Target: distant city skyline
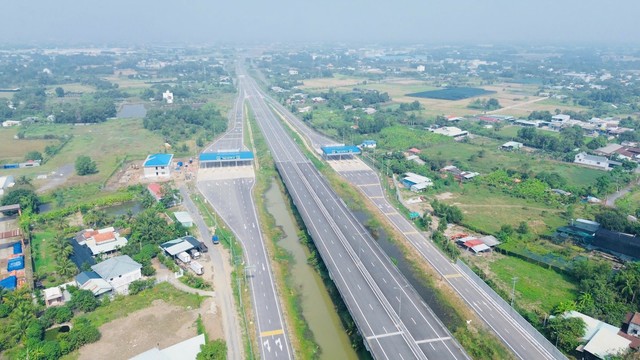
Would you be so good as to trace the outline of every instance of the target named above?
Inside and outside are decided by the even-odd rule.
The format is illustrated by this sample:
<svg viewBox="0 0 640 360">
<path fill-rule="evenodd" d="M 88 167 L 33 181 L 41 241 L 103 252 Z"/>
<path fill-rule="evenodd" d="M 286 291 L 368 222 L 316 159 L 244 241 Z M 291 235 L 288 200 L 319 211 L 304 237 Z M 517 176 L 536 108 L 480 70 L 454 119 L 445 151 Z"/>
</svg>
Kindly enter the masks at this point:
<svg viewBox="0 0 640 360">
<path fill-rule="evenodd" d="M 457 43 L 480 44 L 496 43 L 541 44 L 621 44 L 636 45 L 640 36 L 635 17 L 640 13 L 640 1 L 626 0 L 568 0 L 556 1 L 470 0 L 440 1 L 428 0 L 373 1 L 357 0 L 328 0 L 312 2 L 287 0 L 262 1 L 244 0 L 222 3 L 200 0 L 186 2 L 113 0 L 108 2 L 31 0 L 4 2 L 0 16 L 3 30 L 0 34 L 0 45 L 55 44 L 101 44 L 210 43 L 312 42 L 407 43 Z"/>
</svg>

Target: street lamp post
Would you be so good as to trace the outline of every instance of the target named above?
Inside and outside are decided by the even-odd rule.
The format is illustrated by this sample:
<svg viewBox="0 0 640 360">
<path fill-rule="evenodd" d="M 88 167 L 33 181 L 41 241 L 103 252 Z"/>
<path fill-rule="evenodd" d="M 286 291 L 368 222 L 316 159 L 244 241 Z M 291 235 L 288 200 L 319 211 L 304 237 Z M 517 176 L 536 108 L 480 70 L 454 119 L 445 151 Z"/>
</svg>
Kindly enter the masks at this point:
<svg viewBox="0 0 640 360">
<path fill-rule="evenodd" d="M 512 280 L 513 280 L 513 284 L 511 298 L 511 306 L 512 308 L 514 304 L 515 294 L 515 286 L 516 282 L 518 279 L 518 277 L 513 277 Z"/>
</svg>

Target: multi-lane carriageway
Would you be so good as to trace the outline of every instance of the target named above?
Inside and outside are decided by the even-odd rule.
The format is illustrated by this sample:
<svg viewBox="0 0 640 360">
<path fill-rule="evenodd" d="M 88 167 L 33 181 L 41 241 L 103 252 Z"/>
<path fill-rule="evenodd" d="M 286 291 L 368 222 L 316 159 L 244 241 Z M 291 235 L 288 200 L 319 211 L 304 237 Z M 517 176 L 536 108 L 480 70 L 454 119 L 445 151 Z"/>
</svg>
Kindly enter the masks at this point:
<svg viewBox="0 0 640 360">
<path fill-rule="evenodd" d="M 465 352 L 379 247 L 369 233 L 355 218 L 342 201 L 333 191 L 322 176 L 306 158 L 269 108 L 254 81 L 240 70 L 239 75 L 240 91 L 244 91 L 260 128 L 264 134 L 277 167 L 292 198 L 320 253 L 370 352 L 378 359 L 469 359 Z"/>
</svg>

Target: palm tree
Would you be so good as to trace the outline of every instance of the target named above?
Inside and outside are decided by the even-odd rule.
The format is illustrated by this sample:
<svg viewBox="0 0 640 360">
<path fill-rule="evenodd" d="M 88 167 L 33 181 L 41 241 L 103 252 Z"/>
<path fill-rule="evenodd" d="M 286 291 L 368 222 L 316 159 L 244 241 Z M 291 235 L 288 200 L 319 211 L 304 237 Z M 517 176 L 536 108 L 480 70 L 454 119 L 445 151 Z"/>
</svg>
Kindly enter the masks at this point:
<svg viewBox="0 0 640 360">
<path fill-rule="evenodd" d="M 633 303 L 635 299 L 637 286 L 637 280 L 632 276 L 625 276 L 620 285 L 620 290 L 621 294 L 628 298 L 631 297 L 631 303 Z"/>
<path fill-rule="evenodd" d="M 19 339 L 22 339 L 26 333 L 27 328 L 31 323 L 35 317 L 31 308 L 29 304 L 22 304 L 13 311 L 11 315 L 11 322 L 9 328 L 11 334 Z"/>
<path fill-rule="evenodd" d="M 581 292 L 580 296 L 578 297 L 578 301 L 577 305 L 579 310 L 583 311 L 593 305 L 593 297 L 591 293 L 587 292 Z"/>
<path fill-rule="evenodd" d="M 57 262 L 56 268 L 56 272 L 62 277 L 64 278 L 68 278 L 72 276 L 77 274 L 77 268 L 74 263 L 69 260 L 68 258 L 63 258 Z"/>
</svg>

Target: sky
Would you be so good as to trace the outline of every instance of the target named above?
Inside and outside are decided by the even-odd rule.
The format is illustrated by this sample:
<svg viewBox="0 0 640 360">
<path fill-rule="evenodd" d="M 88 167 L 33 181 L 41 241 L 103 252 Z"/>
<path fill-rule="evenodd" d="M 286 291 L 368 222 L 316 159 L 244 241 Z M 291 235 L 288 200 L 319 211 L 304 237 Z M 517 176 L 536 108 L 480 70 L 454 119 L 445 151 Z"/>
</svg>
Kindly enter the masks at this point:
<svg viewBox="0 0 640 360">
<path fill-rule="evenodd" d="M 636 45 L 640 39 L 640 28 L 635 20 L 640 12 L 640 1 L 634 0 L 370 0 L 189 0 L 178 1 L 156 0 L 7 0 L 0 6 L 0 44 L 20 45 L 39 44 L 123 44 L 136 45 L 170 43 L 197 44 L 230 43 L 293 43 L 316 42 L 375 43 L 413 43 L 436 44 L 454 43 L 483 44 L 516 43 L 521 44 L 617 44 Z"/>
</svg>

